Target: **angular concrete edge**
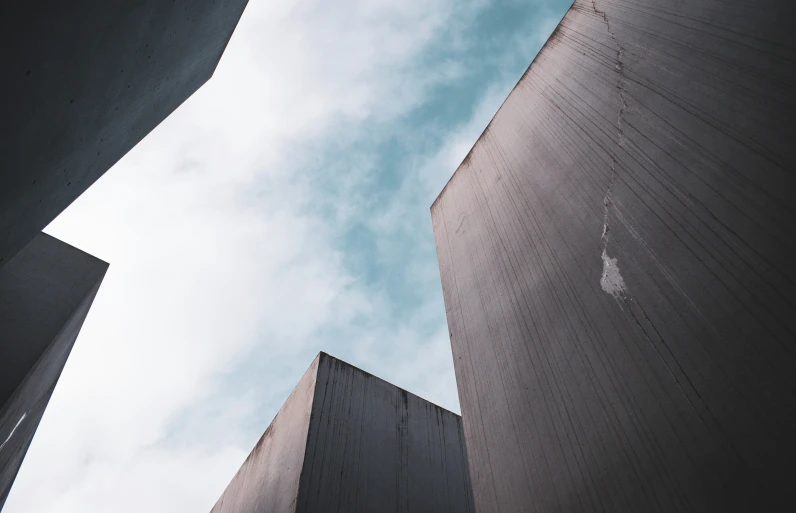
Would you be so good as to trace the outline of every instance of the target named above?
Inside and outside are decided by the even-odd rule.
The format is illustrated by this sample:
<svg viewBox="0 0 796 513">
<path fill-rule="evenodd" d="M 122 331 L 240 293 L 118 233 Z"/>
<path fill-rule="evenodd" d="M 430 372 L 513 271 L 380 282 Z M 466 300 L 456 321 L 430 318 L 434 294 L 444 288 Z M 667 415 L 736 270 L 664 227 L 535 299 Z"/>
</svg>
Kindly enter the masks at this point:
<svg viewBox="0 0 796 513">
<path fill-rule="evenodd" d="M 299 491 L 299 482 L 304 460 L 320 355 L 320 353 L 313 361 L 231 481 L 210 513 L 259 511 L 274 512 L 283 512 L 294 511 Z"/>
<path fill-rule="evenodd" d="M 0 385 L 2 405 L 0 409 L 0 511 L 6 499 L 73 346 L 108 268 L 108 264 L 52 237 L 42 233 L 0 270 Z"/>
<path fill-rule="evenodd" d="M 212 77 L 249 0 L 105 0 L 43 0 L 39 2 L 12 2 L 0 18 L 0 59 L 5 67 L 0 82 L 0 96 L 7 101 L 0 105 L 0 153 L 5 158 L 0 174 L 0 266 L 4 265 L 79 196 Z"/>
<path fill-rule="evenodd" d="M 796 5 L 785 0 L 679 2 L 671 0 L 577 0 L 431 207 L 437 249 L 476 502 L 482 511 L 738 511 L 787 509 L 796 422 L 794 354 L 796 290 L 795 147 L 793 143 L 796 115 L 793 23 Z"/>
<path fill-rule="evenodd" d="M 468 513 L 474 510 L 461 417 L 321 351 L 213 508 L 211 513 L 266 513 L 339 511 L 354 512 L 401 512 Z"/>
<path fill-rule="evenodd" d="M 467 164 L 471 157 L 473 150 L 482 140 L 487 134 L 492 124 L 506 104 L 509 98 L 524 80 L 538 58 L 545 50 L 549 45 L 554 44 L 559 31 L 562 27 L 559 23 L 534 57 L 526 70 L 520 77 L 512 88 L 508 95 L 501 104 L 487 125 L 478 137 L 471 148 L 454 171 L 451 176 L 442 188 L 430 206 L 429 209 L 432 213 L 443 194 L 459 169 Z M 572 4 L 567 12 L 574 6 L 577 0 L 572 0 Z"/>
</svg>

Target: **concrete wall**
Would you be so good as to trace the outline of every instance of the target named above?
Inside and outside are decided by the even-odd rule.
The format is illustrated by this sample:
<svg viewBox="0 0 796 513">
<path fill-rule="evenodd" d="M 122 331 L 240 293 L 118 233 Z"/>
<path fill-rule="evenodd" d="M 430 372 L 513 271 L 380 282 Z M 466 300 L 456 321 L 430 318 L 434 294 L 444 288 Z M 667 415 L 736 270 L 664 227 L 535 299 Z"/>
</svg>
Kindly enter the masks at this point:
<svg viewBox="0 0 796 513">
<path fill-rule="evenodd" d="M 54 218 L 196 90 L 210 78 L 248 0 L 45 0 L 36 2 L 11 2 L 0 17 L 0 59 L 3 71 L 0 80 L 0 152 L 3 162 L 0 172 L 0 266 L 36 236 Z"/>
<path fill-rule="evenodd" d="M 460 417 L 328 355 L 321 352 L 212 511 L 216 513 L 323 513 L 336 511 L 350 513 L 469 513 L 474 511 Z M 269 444 L 280 448 L 279 452 L 267 448 Z"/>
<path fill-rule="evenodd" d="M 793 508 L 790 494 L 796 422 L 796 265 L 796 175 L 796 65 L 796 8 L 791 1 L 577 0 L 431 208 L 477 509 L 480 513 L 500 511 L 778 511 Z"/>
<path fill-rule="evenodd" d="M 93 300 L 107 269 L 107 264 L 45 234 L 41 234 L 0 269 L 0 405 L 0 510 L 3 505 Z"/>
<path fill-rule="evenodd" d="M 466 513 L 474 511 L 461 420 L 459 416 L 326 354 L 321 353 L 310 429 L 296 513 L 319 513 L 328 511 L 398 513 Z"/>
<path fill-rule="evenodd" d="M 299 382 L 218 501 L 210 513 L 272 513 L 295 512 L 299 489 L 299 483 L 304 460 L 319 362 L 317 357 Z"/>
</svg>

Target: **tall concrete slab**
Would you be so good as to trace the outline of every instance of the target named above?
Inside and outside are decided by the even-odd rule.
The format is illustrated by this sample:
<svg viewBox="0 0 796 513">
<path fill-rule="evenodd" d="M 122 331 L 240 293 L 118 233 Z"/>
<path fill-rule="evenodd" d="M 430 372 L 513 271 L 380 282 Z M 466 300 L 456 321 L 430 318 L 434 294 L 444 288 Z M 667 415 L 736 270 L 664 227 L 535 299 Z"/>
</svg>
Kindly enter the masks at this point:
<svg viewBox="0 0 796 513">
<path fill-rule="evenodd" d="M 0 75 L 0 154 L 4 163 L 0 169 L 0 265 L 7 261 L 155 127 L 211 77 L 248 0 L 45 0 L 34 2 L 9 2 L 0 18 L 0 60 L 4 71 Z"/>
<path fill-rule="evenodd" d="M 281 409 L 213 509 L 212 513 L 317 513 L 325 512 L 367 513 L 468 513 L 474 511 L 460 417 L 324 353 L 320 353 Z"/>
<path fill-rule="evenodd" d="M 791 509 L 796 414 L 796 174 L 796 36 L 796 6 L 788 0 L 577 0 L 431 207 L 477 512 L 661 511 L 782 511 Z"/>
<path fill-rule="evenodd" d="M 0 506 L 1 510 L 85 318 L 107 269 L 107 264 L 48 235 L 42 233 L 0 269 L 0 406 Z"/>
</svg>

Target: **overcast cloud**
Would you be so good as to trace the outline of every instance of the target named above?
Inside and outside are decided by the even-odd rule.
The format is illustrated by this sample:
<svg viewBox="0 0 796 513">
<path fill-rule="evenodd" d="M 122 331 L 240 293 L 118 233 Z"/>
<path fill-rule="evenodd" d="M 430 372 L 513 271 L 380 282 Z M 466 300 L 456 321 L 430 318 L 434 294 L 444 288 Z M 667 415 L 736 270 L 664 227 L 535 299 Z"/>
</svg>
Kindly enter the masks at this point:
<svg viewBox="0 0 796 513">
<path fill-rule="evenodd" d="M 322 349 L 457 413 L 458 403 L 429 213 L 430 205 L 571 2 L 552 0 L 517 2 L 403 0 L 251 1 L 214 77 L 47 228 L 47 232 L 112 264 L 55 392 L 6 505 L 7 513 L 208 512 L 317 352 Z"/>
</svg>

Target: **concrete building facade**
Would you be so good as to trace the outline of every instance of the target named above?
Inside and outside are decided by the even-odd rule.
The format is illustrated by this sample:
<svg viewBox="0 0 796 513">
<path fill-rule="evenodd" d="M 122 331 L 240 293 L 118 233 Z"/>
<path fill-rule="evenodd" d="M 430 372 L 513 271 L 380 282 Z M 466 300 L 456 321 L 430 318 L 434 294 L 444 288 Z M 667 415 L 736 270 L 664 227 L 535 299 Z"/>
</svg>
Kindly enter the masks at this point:
<svg viewBox="0 0 796 513">
<path fill-rule="evenodd" d="M 315 513 L 339 511 L 349 513 L 468 513 L 474 510 L 460 417 L 324 353 L 320 353 L 302 378 L 213 509 L 211 513 Z"/>
<path fill-rule="evenodd" d="M 0 17 L 0 57 L 4 67 L 0 80 L 0 154 L 4 158 L 0 173 L 0 265 L 9 260 L 126 153 L 211 77 L 248 0 L 47 0 L 36 2 L 11 2 Z"/>
<path fill-rule="evenodd" d="M 431 208 L 477 512 L 659 511 L 782 511 L 790 509 L 796 423 L 796 208 L 796 126 L 795 5 L 788 1 L 577 0 L 464 160 Z"/>
<path fill-rule="evenodd" d="M 64 366 L 109 265 L 46 234 L 41 234 L 0 269 L 0 511 L 3 506 Z"/>
</svg>

